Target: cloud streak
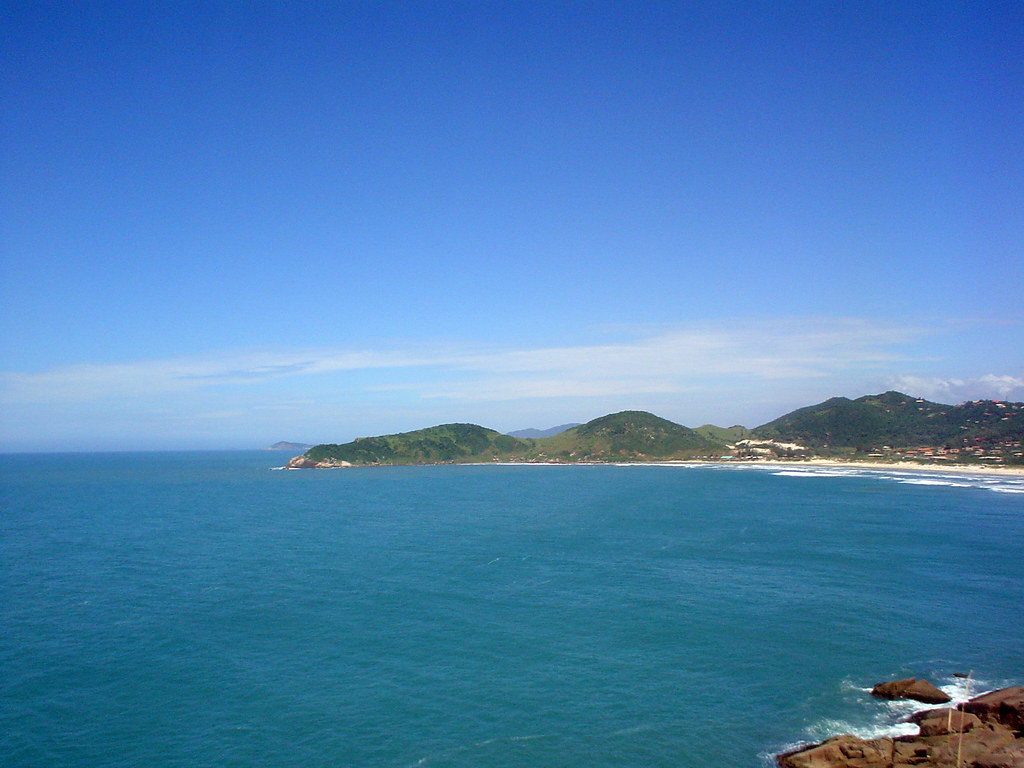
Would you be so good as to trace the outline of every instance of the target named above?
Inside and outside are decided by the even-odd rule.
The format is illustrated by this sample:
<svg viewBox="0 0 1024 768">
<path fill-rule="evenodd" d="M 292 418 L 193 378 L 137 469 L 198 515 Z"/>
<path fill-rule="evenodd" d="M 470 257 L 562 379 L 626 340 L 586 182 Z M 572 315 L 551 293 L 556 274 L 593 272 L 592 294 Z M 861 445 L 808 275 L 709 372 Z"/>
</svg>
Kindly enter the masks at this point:
<svg viewBox="0 0 1024 768">
<path fill-rule="evenodd" d="M 25 402 L 83 402 L 114 397 L 140 397 L 149 395 L 174 393 L 225 385 L 239 386 L 288 377 L 329 373 L 417 367 L 437 364 L 441 357 L 425 357 L 410 353 L 381 351 L 320 351 L 303 350 L 292 352 L 269 352 L 148 360 L 119 363 L 89 363 L 55 368 L 36 373 L 16 372 L 0 372 L 0 400 L 10 403 Z"/>
<path fill-rule="evenodd" d="M 923 397 L 941 402 L 956 403 L 973 399 L 1004 399 L 1015 400 L 1024 399 L 1024 378 L 1007 375 L 986 374 L 982 376 L 967 379 L 953 378 L 927 377 L 907 375 L 893 377 L 890 381 L 893 388 L 914 393 Z"/>
<path fill-rule="evenodd" d="M 530 348 L 492 348 L 470 345 L 435 348 L 413 347 L 382 350 L 307 349 L 110 363 L 89 363 L 33 372 L 10 371 L 0 374 L 0 400 L 4 403 L 79 403 L 112 398 L 143 398 L 202 389 L 233 387 L 241 390 L 281 379 L 361 375 L 360 387 L 367 391 L 399 390 L 427 399 L 497 400 L 680 392 L 721 379 L 763 380 L 814 379 L 851 371 L 879 370 L 913 360 L 906 347 L 930 332 L 918 326 L 853 319 L 802 320 L 797 321 L 749 322 L 650 330 L 618 343 Z M 1013 388 L 1016 380 L 1006 376 L 992 385 Z"/>
</svg>

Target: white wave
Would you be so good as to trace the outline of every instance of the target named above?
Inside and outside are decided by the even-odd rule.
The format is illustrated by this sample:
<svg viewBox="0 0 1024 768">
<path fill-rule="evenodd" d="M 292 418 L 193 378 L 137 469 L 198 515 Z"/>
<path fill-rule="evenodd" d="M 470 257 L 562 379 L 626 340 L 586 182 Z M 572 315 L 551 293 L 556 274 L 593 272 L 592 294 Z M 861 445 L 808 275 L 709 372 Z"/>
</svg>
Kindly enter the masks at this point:
<svg viewBox="0 0 1024 768">
<path fill-rule="evenodd" d="M 953 699 L 949 706 L 959 704 L 991 690 L 991 685 L 986 681 L 974 678 L 960 677 L 953 677 L 950 682 L 936 686 Z"/>
<path fill-rule="evenodd" d="M 578 466 L 585 466 L 586 464 L 582 462 L 573 464 L 569 464 L 554 462 L 478 462 L 480 463 L 468 464 L 464 466 L 487 466 L 510 467 L 555 467 Z"/>
<path fill-rule="evenodd" d="M 859 685 L 849 678 L 845 678 L 840 685 L 841 690 L 845 693 L 848 692 L 854 692 L 870 694 L 873 686 L 867 686 Z"/>
<path fill-rule="evenodd" d="M 850 473 L 829 471 L 795 470 L 783 470 L 770 473 L 775 476 L 798 477 L 840 477 L 845 476 Z"/>
<path fill-rule="evenodd" d="M 814 742 L 819 742 L 835 736 L 847 734 L 856 736 L 863 739 L 872 739 L 884 737 L 893 737 L 918 734 L 919 730 L 918 726 L 909 722 L 857 724 L 847 721 L 826 718 L 812 725 L 808 731 L 810 739 Z"/>
<path fill-rule="evenodd" d="M 932 705 L 924 704 L 915 700 L 904 699 L 902 700 L 887 700 L 882 702 L 887 719 L 885 724 L 881 726 L 883 729 L 895 725 L 905 725 L 905 721 L 916 712 L 932 708 Z M 913 726 L 909 733 L 912 734 L 917 733 L 917 727 Z M 889 735 L 886 732 L 879 735 Z"/>
<path fill-rule="evenodd" d="M 952 699 L 949 705 L 929 705 L 913 700 L 879 700 L 870 695 L 871 687 L 866 687 L 848 678 L 842 681 L 841 688 L 844 694 L 852 694 L 863 702 L 863 719 L 852 720 L 836 718 L 823 718 L 810 726 L 805 733 L 809 743 L 817 743 L 837 735 L 848 734 L 867 740 L 885 737 L 894 737 L 917 734 L 919 730 L 917 725 L 908 721 L 911 715 L 923 710 L 953 706 L 992 688 L 991 682 L 970 678 L 951 676 L 936 682 L 938 687 Z"/>
<path fill-rule="evenodd" d="M 901 479 L 897 482 L 904 484 L 935 486 L 964 487 L 975 487 L 972 483 L 955 482 L 950 480 L 936 479 L 921 479 L 917 478 L 911 479 Z"/>
<path fill-rule="evenodd" d="M 1002 493 L 1024 493 L 1024 487 L 992 486 L 987 489 L 994 491 Z"/>
</svg>

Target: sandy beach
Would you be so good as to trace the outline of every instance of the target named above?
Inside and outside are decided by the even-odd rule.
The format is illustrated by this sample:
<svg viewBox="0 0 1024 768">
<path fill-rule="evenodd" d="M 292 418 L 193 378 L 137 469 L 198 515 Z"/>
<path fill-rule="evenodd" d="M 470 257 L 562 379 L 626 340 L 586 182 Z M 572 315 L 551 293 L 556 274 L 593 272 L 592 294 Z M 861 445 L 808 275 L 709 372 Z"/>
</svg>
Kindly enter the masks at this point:
<svg viewBox="0 0 1024 768">
<path fill-rule="evenodd" d="M 742 464 L 756 466 L 775 466 L 789 468 L 803 466 L 810 466 L 828 468 L 852 468 L 878 470 L 923 472 L 1010 477 L 1024 477 L 1024 467 L 972 465 L 909 462 L 905 461 L 889 462 L 846 461 L 837 459 L 817 458 L 811 459 L 784 461 L 751 461 L 715 462 L 725 464 Z"/>
<path fill-rule="evenodd" d="M 1024 467 L 988 466 L 955 464 L 947 465 L 937 463 L 844 461 L 839 459 L 817 458 L 790 460 L 677 460 L 629 462 L 625 464 L 638 465 L 663 466 L 667 465 L 684 466 L 714 465 L 744 467 L 762 467 L 788 469 L 807 467 L 817 467 L 827 469 L 862 469 L 880 471 L 914 472 L 952 474 L 1012 478 L 1024 478 Z M 538 466 L 609 465 L 617 462 L 569 462 L 552 460 L 536 461 L 472 462 L 465 465 L 492 466 Z"/>
</svg>

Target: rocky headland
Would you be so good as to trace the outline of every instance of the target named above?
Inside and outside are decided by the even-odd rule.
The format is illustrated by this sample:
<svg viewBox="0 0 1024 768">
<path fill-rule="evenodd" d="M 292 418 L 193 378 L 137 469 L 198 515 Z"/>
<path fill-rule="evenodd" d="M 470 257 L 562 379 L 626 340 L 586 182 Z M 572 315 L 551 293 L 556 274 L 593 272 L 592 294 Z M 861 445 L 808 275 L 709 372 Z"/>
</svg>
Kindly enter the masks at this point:
<svg viewBox="0 0 1024 768">
<path fill-rule="evenodd" d="M 353 466 L 350 462 L 342 460 L 337 460 L 329 458 L 318 460 L 311 459 L 305 455 L 299 455 L 290 459 L 285 466 L 286 469 L 338 468 L 349 467 Z"/>
<path fill-rule="evenodd" d="M 1024 768 L 1024 686 L 997 690 L 978 696 L 956 706 L 921 710 L 909 719 L 919 726 L 918 735 L 864 739 L 849 735 L 840 735 L 819 743 L 786 752 L 776 757 L 779 768 Z M 885 699 L 909 699 L 934 704 L 949 703 L 949 697 L 927 681 L 911 679 L 877 684 L 871 694 Z"/>
</svg>

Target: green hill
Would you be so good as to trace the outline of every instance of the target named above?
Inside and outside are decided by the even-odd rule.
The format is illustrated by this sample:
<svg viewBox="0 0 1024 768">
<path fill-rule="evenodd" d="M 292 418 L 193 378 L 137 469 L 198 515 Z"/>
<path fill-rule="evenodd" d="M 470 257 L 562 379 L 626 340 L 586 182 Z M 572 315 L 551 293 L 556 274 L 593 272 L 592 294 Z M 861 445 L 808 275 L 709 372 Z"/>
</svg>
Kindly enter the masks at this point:
<svg viewBox="0 0 1024 768">
<path fill-rule="evenodd" d="M 640 461 L 654 459 L 686 458 L 720 453 L 725 447 L 723 442 L 699 435 L 693 430 L 644 411 L 625 411 L 599 418 L 546 439 L 535 441 L 536 449 L 543 458 L 571 461 Z"/>
<path fill-rule="evenodd" d="M 864 396 L 853 400 L 839 397 L 794 411 L 753 430 L 753 436 L 757 438 L 799 443 L 824 453 L 864 453 L 888 449 L 899 450 L 926 447 L 939 448 L 956 453 L 994 451 L 1011 456 L 1014 443 L 1019 444 L 1024 434 L 1024 404 L 989 401 L 973 401 L 954 406 L 935 403 L 890 390 L 884 394 Z"/>
<path fill-rule="evenodd" d="M 411 432 L 358 439 L 349 443 L 317 445 L 303 455 L 312 463 L 340 465 L 346 462 L 353 465 L 461 463 L 496 461 L 636 461 L 718 455 L 725 447 L 723 442 L 699 435 L 690 429 L 645 412 L 629 411 L 602 417 L 547 438 L 523 440 L 472 424 L 447 424 Z"/>
<path fill-rule="evenodd" d="M 756 445 L 756 440 L 798 444 L 819 455 L 941 459 L 948 461 L 995 461 L 1024 464 L 1024 404 L 977 400 L 952 407 L 894 392 L 852 399 L 837 397 L 792 412 L 750 431 L 740 426 L 723 428 L 708 424 L 694 430 L 643 411 L 628 411 L 607 415 L 542 439 L 521 439 L 473 424 L 446 424 L 405 433 L 358 439 L 346 444 L 317 445 L 290 462 L 289 466 L 465 463 L 498 461 L 621 462 L 721 457 L 739 440 L 755 440 L 730 452 L 737 457 L 781 455 L 773 446 Z"/>
<path fill-rule="evenodd" d="M 751 430 L 741 425 L 736 425 L 729 427 L 720 427 L 710 424 L 706 424 L 692 429 L 699 435 L 714 441 L 722 443 L 731 443 L 751 437 Z"/>
<path fill-rule="evenodd" d="M 382 464 L 412 464 L 487 461 L 521 454 L 530 449 L 530 443 L 473 424 L 446 424 L 405 433 L 357 439 L 349 443 L 316 445 L 304 454 L 312 462 L 348 462 L 355 465 Z"/>
</svg>

